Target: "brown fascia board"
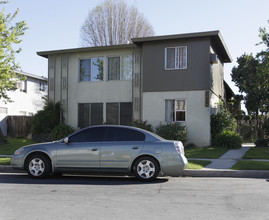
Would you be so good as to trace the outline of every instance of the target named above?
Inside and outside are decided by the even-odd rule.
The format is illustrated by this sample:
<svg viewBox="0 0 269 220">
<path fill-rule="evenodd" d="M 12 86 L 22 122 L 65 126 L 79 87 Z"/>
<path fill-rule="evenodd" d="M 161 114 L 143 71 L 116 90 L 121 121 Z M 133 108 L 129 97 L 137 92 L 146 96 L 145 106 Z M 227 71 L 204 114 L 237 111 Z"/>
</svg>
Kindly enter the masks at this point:
<svg viewBox="0 0 269 220">
<path fill-rule="evenodd" d="M 211 41 L 211 43 L 215 50 L 218 51 L 218 56 L 220 56 L 223 62 L 226 63 L 232 62 L 232 59 L 230 55 L 226 45 L 220 33 L 220 31 L 216 30 L 217 31 L 200 32 L 192 33 L 188 33 L 172 35 L 157 36 L 138 38 L 134 38 L 133 37 L 132 42 L 137 45 L 140 46 L 144 43 L 148 42 L 159 41 L 171 40 L 180 39 L 194 38 L 209 37 Z"/>
<path fill-rule="evenodd" d="M 41 51 L 37 52 L 36 51 L 37 55 L 41 56 L 45 58 L 48 58 L 49 55 L 59 54 L 68 53 L 88 52 L 94 51 L 107 50 L 124 49 L 133 48 L 137 46 L 131 43 L 130 44 L 126 44 L 116 45 L 108 46 L 90 47 L 75 48 L 67 49 L 56 50 L 46 51 Z"/>
</svg>

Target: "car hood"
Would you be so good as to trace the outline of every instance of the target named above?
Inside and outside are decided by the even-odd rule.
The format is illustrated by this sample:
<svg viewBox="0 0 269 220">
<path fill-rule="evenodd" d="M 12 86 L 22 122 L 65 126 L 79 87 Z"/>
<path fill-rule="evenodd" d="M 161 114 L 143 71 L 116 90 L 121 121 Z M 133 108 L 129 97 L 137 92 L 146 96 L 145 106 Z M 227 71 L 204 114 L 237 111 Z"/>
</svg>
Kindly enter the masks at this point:
<svg viewBox="0 0 269 220">
<path fill-rule="evenodd" d="M 44 147 L 47 146 L 45 147 L 50 147 L 51 145 L 51 147 L 55 145 L 57 142 L 47 142 L 43 143 L 40 143 L 28 145 L 21 147 L 24 149 L 35 148 Z"/>
</svg>

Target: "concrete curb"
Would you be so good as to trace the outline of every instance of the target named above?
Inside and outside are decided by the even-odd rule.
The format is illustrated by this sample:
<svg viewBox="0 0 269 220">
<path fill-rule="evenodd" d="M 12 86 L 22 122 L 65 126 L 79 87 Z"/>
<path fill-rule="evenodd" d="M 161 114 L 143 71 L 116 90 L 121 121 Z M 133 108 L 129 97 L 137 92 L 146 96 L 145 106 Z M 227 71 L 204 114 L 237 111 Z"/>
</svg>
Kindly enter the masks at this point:
<svg viewBox="0 0 269 220">
<path fill-rule="evenodd" d="M 0 173 L 26 173 L 24 171 L 18 170 L 13 169 L 11 165 L 0 165 Z"/>
<path fill-rule="evenodd" d="M 189 177 L 228 177 L 247 178 L 268 178 L 269 180 L 269 171 L 257 170 L 231 170 L 225 169 L 219 170 L 221 169 L 195 170 L 193 169 L 183 170 L 180 176 Z M 10 165 L 0 165 L 0 173 L 25 173 L 25 171 L 17 170 L 13 169 Z"/>
<path fill-rule="evenodd" d="M 268 178 L 269 180 L 269 171 L 265 170 L 238 170 L 220 169 L 196 170 L 188 169 L 190 170 L 186 170 L 182 171 L 182 176 L 193 177 L 229 177 L 248 178 Z"/>
</svg>

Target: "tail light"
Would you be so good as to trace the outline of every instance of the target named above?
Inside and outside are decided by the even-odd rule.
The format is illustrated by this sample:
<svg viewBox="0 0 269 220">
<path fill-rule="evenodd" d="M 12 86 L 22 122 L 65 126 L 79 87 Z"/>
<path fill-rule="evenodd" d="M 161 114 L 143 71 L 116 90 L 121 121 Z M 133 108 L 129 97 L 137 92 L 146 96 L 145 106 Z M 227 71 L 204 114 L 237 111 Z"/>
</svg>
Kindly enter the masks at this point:
<svg viewBox="0 0 269 220">
<path fill-rule="evenodd" d="M 180 154 L 184 155 L 185 154 L 184 151 L 184 147 L 182 143 L 183 142 L 177 141 L 175 141 L 174 144 L 176 151 Z"/>
</svg>

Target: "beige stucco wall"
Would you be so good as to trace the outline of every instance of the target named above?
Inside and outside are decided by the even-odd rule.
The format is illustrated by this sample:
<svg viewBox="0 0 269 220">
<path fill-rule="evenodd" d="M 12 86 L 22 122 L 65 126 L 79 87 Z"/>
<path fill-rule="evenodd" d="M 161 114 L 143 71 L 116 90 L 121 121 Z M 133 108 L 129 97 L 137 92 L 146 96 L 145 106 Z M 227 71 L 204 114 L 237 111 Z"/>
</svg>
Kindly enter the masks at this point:
<svg viewBox="0 0 269 220">
<path fill-rule="evenodd" d="M 66 123 L 75 128 L 77 128 L 78 112 L 78 103 L 103 103 L 103 117 L 105 122 L 106 117 L 105 104 L 111 102 L 132 102 L 132 80 L 115 80 L 107 81 L 107 57 L 111 56 L 132 55 L 132 49 L 128 48 L 127 49 L 115 50 L 109 50 L 95 51 L 79 53 L 74 53 L 68 54 L 67 81 L 67 86 L 66 105 L 67 107 L 64 114 Z M 96 57 L 104 57 L 104 80 L 96 82 L 79 82 L 79 59 L 95 58 Z M 49 96 L 51 100 L 54 100 L 54 102 L 63 101 L 63 96 L 64 92 L 62 86 L 62 80 L 63 70 L 62 65 L 63 61 L 62 59 L 62 55 L 57 55 L 55 60 L 55 64 L 52 69 L 49 70 L 49 78 L 53 78 L 54 80 L 55 89 L 53 91 L 49 90 Z"/>
<path fill-rule="evenodd" d="M 205 91 L 189 91 L 183 92 L 147 92 L 143 93 L 143 120 L 146 120 L 154 126 L 158 126 L 160 122 L 165 123 L 165 99 L 181 99 L 186 100 L 187 107 L 186 111 L 186 122 L 180 122 L 184 125 L 187 126 L 188 130 L 189 137 L 188 143 L 193 143 L 198 146 L 201 147 L 210 145 L 210 107 L 205 107 Z"/>
</svg>

